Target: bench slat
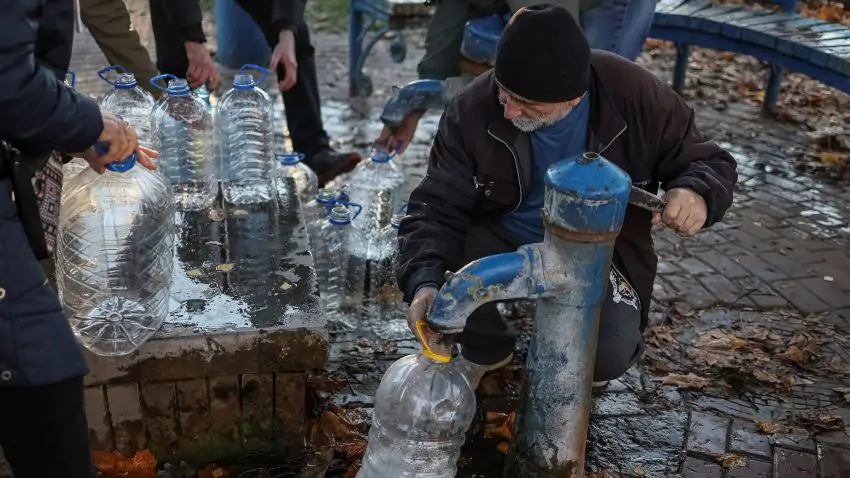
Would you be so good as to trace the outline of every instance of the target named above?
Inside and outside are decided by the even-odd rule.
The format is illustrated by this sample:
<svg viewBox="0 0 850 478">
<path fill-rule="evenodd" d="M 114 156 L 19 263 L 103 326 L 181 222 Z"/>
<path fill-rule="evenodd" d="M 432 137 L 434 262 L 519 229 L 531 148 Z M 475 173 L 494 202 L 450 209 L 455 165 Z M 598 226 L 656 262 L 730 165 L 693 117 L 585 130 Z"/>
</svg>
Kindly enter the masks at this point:
<svg viewBox="0 0 850 478">
<path fill-rule="evenodd" d="M 683 4 L 688 2 L 690 0 L 658 0 L 660 1 L 656 4 L 655 13 L 665 13 L 678 7 Z"/>
<path fill-rule="evenodd" d="M 740 39 L 769 48 L 776 48 L 777 38 L 772 32 L 785 31 L 791 31 L 793 27 L 785 25 L 792 25 L 802 17 L 796 14 L 787 14 L 781 13 L 773 16 L 774 21 L 748 25 L 747 28 L 742 29 Z"/>
<path fill-rule="evenodd" d="M 749 19 L 766 17 L 774 13 L 763 9 L 755 10 L 749 9 L 745 11 L 737 12 L 715 18 L 716 21 L 722 24 L 720 33 L 725 37 L 735 39 L 740 38 L 740 34 L 741 28 L 734 22 Z"/>
<path fill-rule="evenodd" d="M 699 11 L 712 8 L 713 4 L 712 0 L 692 0 L 668 12 L 670 25 L 673 26 L 687 27 L 691 15 Z"/>
<path fill-rule="evenodd" d="M 689 20 L 688 24 L 690 27 L 699 29 L 707 33 L 720 33 L 723 24 L 718 22 L 714 19 L 721 16 L 727 15 L 736 11 L 740 11 L 744 7 L 740 6 L 717 6 L 712 8 L 698 11 L 693 14 Z"/>
<path fill-rule="evenodd" d="M 827 67 L 835 71 L 841 72 L 843 74 L 848 77 L 848 84 L 850 84 L 850 48 L 846 47 L 834 49 L 827 49 L 826 53 L 830 54 L 827 61 Z"/>
<path fill-rule="evenodd" d="M 812 45 L 808 40 L 816 41 L 823 35 L 817 29 L 822 28 L 826 22 L 814 19 L 806 19 L 811 21 L 806 24 L 802 24 L 793 31 L 783 32 L 777 35 L 776 47 L 778 51 L 804 59 L 810 58 L 812 53 Z"/>
</svg>

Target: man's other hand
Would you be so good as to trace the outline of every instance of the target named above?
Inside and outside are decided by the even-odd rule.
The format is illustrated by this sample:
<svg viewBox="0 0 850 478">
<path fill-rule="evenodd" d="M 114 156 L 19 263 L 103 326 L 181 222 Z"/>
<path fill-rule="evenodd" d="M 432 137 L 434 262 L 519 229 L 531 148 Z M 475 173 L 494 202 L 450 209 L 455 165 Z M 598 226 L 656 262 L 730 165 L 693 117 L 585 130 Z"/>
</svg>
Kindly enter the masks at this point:
<svg viewBox="0 0 850 478">
<path fill-rule="evenodd" d="M 429 310 L 434 301 L 438 291 L 436 287 L 430 286 L 426 286 L 419 289 L 416 293 L 410 304 L 406 317 L 408 325 L 411 331 L 417 336 L 416 325 L 419 320 L 425 321 Z"/>
<path fill-rule="evenodd" d="M 269 69 L 273 72 L 276 72 L 279 65 L 283 67 L 285 75 L 282 81 L 279 81 L 278 87 L 280 91 L 287 91 L 294 87 L 297 81 L 297 74 L 298 66 L 295 53 L 295 38 L 294 34 L 291 30 L 285 29 L 280 32 L 278 42 L 272 53 Z"/>
<path fill-rule="evenodd" d="M 702 196 L 693 190 L 686 188 L 675 188 L 666 192 L 665 197 L 667 201 L 667 205 L 662 213 L 654 213 L 652 223 L 655 224 L 662 223 L 686 236 L 692 236 L 701 230 L 707 219 L 707 205 Z"/>
<path fill-rule="evenodd" d="M 209 52 L 203 43 L 191 42 L 185 42 L 184 44 L 189 65 L 186 75 L 189 86 L 194 89 L 204 85 L 212 92 L 216 91 L 219 87 L 220 81 L 219 73 L 213 61 Z"/>
<path fill-rule="evenodd" d="M 400 126 L 392 128 L 388 126 L 384 126 L 379 136 L 375 141 L 375 147 L 378 149 L 383 149 L 390 153 L 402 154 L 412 140 L 416 131 L 419 121 L 427 110 L 414 110 L 404 117 Z"/>
</svg>

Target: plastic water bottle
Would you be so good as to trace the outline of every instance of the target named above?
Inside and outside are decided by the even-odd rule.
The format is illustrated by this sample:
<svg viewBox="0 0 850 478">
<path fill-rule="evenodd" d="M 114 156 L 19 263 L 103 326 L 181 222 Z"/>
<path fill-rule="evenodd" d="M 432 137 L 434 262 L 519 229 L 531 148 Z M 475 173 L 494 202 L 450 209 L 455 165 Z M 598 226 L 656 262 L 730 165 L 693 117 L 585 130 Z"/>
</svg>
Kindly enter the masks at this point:
<svg viewBox="0 0 850 478">
<path fill-rule="evenodd" d="M 280 300 L 274 293 L 270 294 L 267 283 L 276 281 L 282 254 L 283 242 L 280 236 L 280 214 L 278 200 L 273 200 L 268 202 L 225 207 L 227 240 L 226 261 L 234 265 L 233 269 L 228 272 L 230 291 L 237 297 L 243 299 L 255 324 L 270 323 L 280 319 L 278 317 L 270 317 L 276 309 L 271 304 Z"/>
<path fill-rule="evenodd" d="M 300 153 L 278 153 L 276 156 L 276 163 L 278 171 L 278 185 L 279 195 L 282 197 L 286 194 L 282 189 L 286 188 L 288 183 L 284 180 L 291 177 L 294 182 L 298 197 L 305 202 L 316 196 L 318 189 L 318 178 L 311 168 L 302 162 L 304 155 Z"/>
<path fill-rule="evenodd" d="M 319 256 L 322 249 L 320 232 L 323 225 L 327 222 L 327 218 L 336 200 L 336 198 L 332 190 L 322 188 L 319 190 L 316 196 L 305 204 L 302 209 L 304 222 L 314 259 L 315 268 L 319 268 L 319 263 L 323 260 Z"/>
<path fill-rule="evenodd" d="M 277 167 L 273 162 L 273 116 L 271 99 L 268 94 L 257 86 L 271 73 L 266 69 L 255 65 L 244 65 L 234 79 L 233 88 L 223 95 L 218 106 L 218 113 L 222 163 L 222 187 L 225 201 L 232 204 L 246 204 L 267 202 L 277 197 L 276 182 Z M 245 72 L 250 69 L 255 69 L 263 72 L 263 76 L 256 82 L 251 74 Z"/>
<path fill-rule="evenodd" d="M 421 353 L 403 357 L 391 365 L 384 375 L 376 393 L 374 413 L 366 451 L 357 478 L 453 478 L 457 472 L 457 461 L 468 429 L 475 414 L 476 402 L 474 391 L 451 357 L 451 346 L 424 341 L 420 323 L 419 337 L 424 345 Z"/>
<path fill-rule="evenodd" d="M 404 316 L 403 295 L 397 286 L 396 279 L 399 253 L 397 237 L 399 228 L 403 215 L 398 213 L 392 217 L 390 224 L 380 231 L 370 239 L 369 256 L 369 285 L 364 322 L 375 327 L 368 327 L 380 338 L 387 340 L 393 340 L 408 337 L 409 331 Z"/>
<path fill-rule="evenodd" d="M 63 191 L 59 225 L 56 264 L 56 273 L 59 296 L 66 314 L 81 344 L 97 355 L 118 356 L 130 354 L 157 332 L 166 319 L 168 312 L 174 256 L 174 202 L 169 186 L 162 177 L 136 164 L 135 153 L 122 162 L 110 164 L 102 175 L 90 169 L 78 174 Z"/>
<path fill-rule="evenodd" d="M 383 150 L 374 150 L 369 161 L 358 164 L 353 173 L 351 183 L 351 201 L 362 205 L 364 211 L 356 223 L 367 235 L 388 225 L 399 200 L 400 190 L 404 182 L 404 176 L 391 160 L 395 154 L 391 155 Z"/>
<path fill-rule="evenodd" d="M 320 231 L 322 249 L 319 254 L 322 258 L 323 263 L 316 266 L 320 296 L 328 324 L 342 330 L 350 331 L 359 328 L 362 310 L 366 263 L 365 255 L 368 244 L 364 235 L 352 222 L 356 216 L 346 204 L 335 204 L 332 209 L 325 224 Z M 359 205 L 351 204 L 352 207 L 359 209 Z"/>
<path fill-rule="evenodd" d="M 63 165 L 63 190 L 77 174 L 90 167 L 88 163 L 81 158 L 73 158 L 72 160 L 64 164 Z M 75 88 L 76 82 L 76 73 L 72 70 L 68 69 L 64 83 L 71 88 Z"/>
<path fill-rule="evenodd" d="M 212 116 L 201 99 L 191 94 L 187 81 L 165 73 L 151 79 L 152 85 L 166 92 L 155 108 L 151 118 L 151 123 L 154 139 L 154 147 L 160 154 L 158 161 L 160 173 L 170 182 L 177 207 L 184 210 L 197 210 L 206 208 L 212 204 L 218 193 L 218 184 L 212 177 L 212 152 L 213 130 Z M 158 82 L 168 80 L 168 88 L 163 88 Z"/>
<path fill-rule="evenodd" d="M 194 90 L 193 94 L 198 98 L 203 101 L 213 120 L 213 144 L 212 148 L 213 178 L 218 181 L 221 177 L 221 156 L 219 135 L 218 131 L 217 108 L 213 101 L 213 97 L 206 85 L 202 85 Z"/>
<path fill-rule="evenodd" d="M 137 81 L 133 74 L 128 72 L 121 65 L 112 65 L 97 72 L 100 78 L 115 88 L 106 94 L 100 103 L 102 109 L 109 111 L 124 120 L 135 130 L 140 144 L 144 146 L 151 146 L 152 138 L 150 130 L 150 117 L 156 103 L 155 99 L 149 92 L 138 86 Z M 109 73 L 115 71 L 118 75 L 114 81 L 109 77 Z"/>
</svg>

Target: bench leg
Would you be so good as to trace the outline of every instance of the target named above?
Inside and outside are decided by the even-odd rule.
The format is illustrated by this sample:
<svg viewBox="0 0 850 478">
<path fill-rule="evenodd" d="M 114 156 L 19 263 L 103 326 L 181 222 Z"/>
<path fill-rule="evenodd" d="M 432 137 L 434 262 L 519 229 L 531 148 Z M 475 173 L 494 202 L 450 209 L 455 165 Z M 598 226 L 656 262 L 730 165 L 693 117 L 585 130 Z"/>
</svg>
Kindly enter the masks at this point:
<svg viewBox="0 0 850 478">
<path fill-rule="evenodd" d="M 676 60 L 674 68 L 673 81 L 672 89 L 681 95 L 684 88 L 690 53 L 690 45 L 684 44 L 676 44 Z"/>
<path fill-rule="evenodd" d="M 783 74 L 782 66 L 770 64 L 770 72 L 765 91 L 762 108 L 762 116 L 771 117 L 775 114 L 776 106 L 781 90 L 781 82 Z"/>
<path fill-rule="evenodd" d="M 366 93 L 362 90 L 364 74 L 362 72 L 363 41 L 364 31 L 363 19 L 364 15 L 356 6 L 356 2 L 352 1 L 350 5 L 349 24 L 349 50 L 348 54 L 349 78 L 349 92 L 350 96 L 369 96 L 370 92 Z"/>
</svg>

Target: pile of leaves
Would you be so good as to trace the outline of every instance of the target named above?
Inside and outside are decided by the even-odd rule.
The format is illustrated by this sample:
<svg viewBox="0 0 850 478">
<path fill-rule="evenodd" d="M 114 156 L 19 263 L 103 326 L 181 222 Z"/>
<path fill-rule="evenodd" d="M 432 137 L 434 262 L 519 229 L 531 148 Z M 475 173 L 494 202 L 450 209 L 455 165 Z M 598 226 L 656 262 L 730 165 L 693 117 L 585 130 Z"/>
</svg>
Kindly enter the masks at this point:
<svg viewBox="0 0 850 478">
<path fill-rule="evenodd" d="M 800 170 L 835 179 L 850 180 L 850 128 L 845 127 L 850 121 L 850 96 L 801 74 L 789 73 L 783 77 L 781 94 L 777 106 L 777 119 L 802 125 L 815 135 L 830 140 L 813 142 L 810 150 L 794 159 L 794 165 Z M 709 106 L 722 111 L 734 103 L 741 103 L 760 108 L 765 94 L 764 90 L 768 74 L 768 65 L 752 57 L 709 49 L 693 48 L 683 96 L 694 104 Z M 638 62 L 666 80 L 670 80 L 675 60 L 675 49 L 671 42 L 649 39 Z M 799 9 L 803 16 L 850 25 L 850 10 L 842 3 L 811 0 L 800 4 Z M 774 4 L 767 2 L 761 5 L 751 0 L 724 0 L 720 3 L 744 4 L 752 8 L 777 8 Z"/>
</svg>

